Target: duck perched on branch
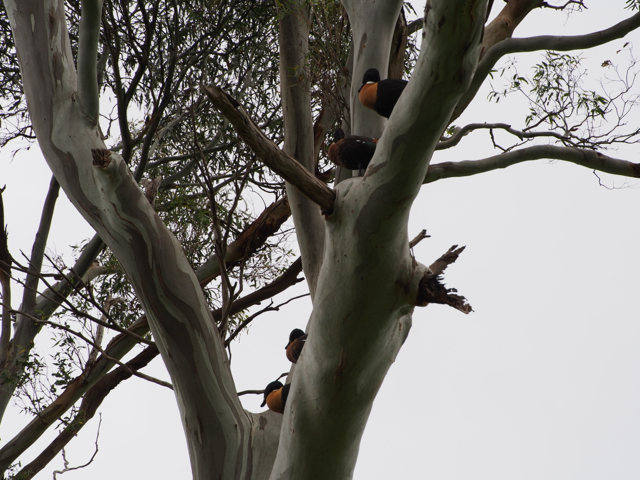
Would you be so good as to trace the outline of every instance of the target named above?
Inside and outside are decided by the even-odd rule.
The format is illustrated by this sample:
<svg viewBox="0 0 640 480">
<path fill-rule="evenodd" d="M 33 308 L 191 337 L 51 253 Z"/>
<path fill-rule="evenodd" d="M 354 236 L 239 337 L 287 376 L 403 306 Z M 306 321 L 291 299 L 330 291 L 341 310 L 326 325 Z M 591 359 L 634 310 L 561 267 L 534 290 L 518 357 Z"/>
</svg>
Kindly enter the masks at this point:
<svg viewBox="0 0 640 480">
<path fill-rule="evenodd" d="M 404 80 L 394 79 L 389 78 L 381 81 L 378 69 L 372 68 L 366 71 L 363 77 L 362 85 L 359 90 L 359 99 L 362 105 L 377 112 L 381 116 L 389 118 L 397 102 L 408 82 Z"/>
<path fill-rule="evenodd" d="M 334 134 L 333 142 L 329 148 L 328 155 L 329 159 L 335 164 L 351 170 L 359 170 L 359 175 L 361 176 L 373 157 L 378 139 L 361 136 L 351 136 L 345 137 L 344 131 L 339 127 Z"/>
<path fill-rule="evenodd" d="M 290 384 L 283 385 L 280 381 L 275 381 L 268 384 L 264 392 L 264 400 L 260 407 L 267 405 L 269 409 L 277 413 L 283 414 L 286 403 L 290 387 Z"/>
<path fill-rule="evenodd" d="M 301 329 L 294 329 L 290 334 L 289 339 L 289 343 L 285 346 L 286 351 L 286 355 L 289 360 L 290 361 L 295 364 L 297 361 L 301 353 L 307 339 L 308 335 L 304 333 Z"/>
</svg>

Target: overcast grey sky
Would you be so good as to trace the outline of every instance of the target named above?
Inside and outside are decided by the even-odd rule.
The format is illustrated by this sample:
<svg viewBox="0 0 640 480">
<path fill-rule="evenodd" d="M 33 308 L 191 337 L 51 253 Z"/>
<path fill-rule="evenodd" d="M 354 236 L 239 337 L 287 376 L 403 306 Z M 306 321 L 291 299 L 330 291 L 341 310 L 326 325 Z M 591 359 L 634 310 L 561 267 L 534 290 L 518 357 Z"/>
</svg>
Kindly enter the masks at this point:
<svg viewBox="0 0 640 480">
<path fill-rule="evenodd" d="M 432 237 L 415 247 L 415 255 L 426 264 L 457 243 L 468 248 L 446 273 L 445 281 L 468 298 L 475 312 L 467 316 L 442 306 L 431 306 L 415 311 L 412 331 L 377 397 L 361 447 L 355 480 L 403 478 L 522 480 L 535 479 L 640 479 L 640 317 L 637 306 L 640 271 L 638 207 L 640 196 L 637 181 L 601 174 L 604 185 L 626 187 L 612 190 L 601 187 L 592 171 L 573 165 L 540 161 L 470 178 L 445 180 L 425 186 L 412 211 L 410 236 L 425 228 Z M 154 478 L 159 479 L 191 478 L 185 443 L 173 392 L 135 378 L 119 386 L 103 403 L 99 453 L 90 468 L 65 474 L 64 479 Z M 306 298 L 260 318 L 233 349 L 232 366 L 238 390 L 261 388 L 289 367 L 283 349 L 290 329 L 305 326 L 311 309 Z M 0 154 L 0 185 L 7 184 L 5 203 L 11 253 L 29 252 L 50 176 L 36 146 L 10 160 L 8 148 Z M 588 2 L 589 10 L 571 16 L 547 10 L 533 13 L 515 33 L 519 36 L 547 34 L 573 35 L 605 28 L 629 16 L 623 0 Z M 61 194 L 52 231 L 50 250 L 68 255 L 68 246 L 90 236 L 93 232 Z M 485 100 L 488 87 L 457 123 L 503 121 L 522 128 L 527 104 L 514 99 L 491 106 Z M 627 42 L 637 42 L 640 36 L 636 31 L 623 40 L 580 54 L 594 83 L 606 71 L 600 66 L 605 59 L 623 66 L 626 52 L 615 53 Z M 469 134 L 456 149 L 435 154 L 434 161 L 477 159 L 496 154 L 486 133 Z M 97 425 L 97 416 L 67 451 L 71 465 L 84 464 L 92 455 Z M 6 441 L 29 420 L 12 409 L 0 428 L 1 441 Z M 539 53 L 516 58 L 522 73 L 541 58 Z M 639 148 L 632 146 L 607 153 L 635 161 Z M 159 359 L 144 372 L 168 379 Z M 242 401 L 249 410 L 258 411 L 261 398 L 247 395 Z M 58 459 L 38 478 L 47 478 L 62 462 Z M 51 440 L 53 431 L 32 450 L 33 456 Z M 504 3 L 495 2 L 494 15 Z M 419 13 L 425 3 L 414 2 Z M 296 295 L 288 290 L 281 300 Z"/>
</svg>

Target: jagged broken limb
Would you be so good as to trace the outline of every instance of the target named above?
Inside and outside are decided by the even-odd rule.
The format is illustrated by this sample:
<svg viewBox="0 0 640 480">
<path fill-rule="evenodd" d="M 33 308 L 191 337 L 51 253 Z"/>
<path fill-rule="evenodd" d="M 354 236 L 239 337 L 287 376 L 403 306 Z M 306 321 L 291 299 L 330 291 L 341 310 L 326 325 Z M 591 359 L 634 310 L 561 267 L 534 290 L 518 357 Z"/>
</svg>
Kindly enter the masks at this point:
<svg viewBox="0 0 640 480">
<path fill-rule="evenodd" d="M 466 314 L 470 313 L 473 309 L 464 296 L 458 295 L 456 288 L 447 288 L 442 282 L 442 274 L 447 267 L 456 261 L 459 256 L 466 247 L 459 247 L 455 244 L 443 255 L 430 265 L 429 269 L 425 274 L 419 283 L 417 306 L 424 306 L 433 303 L 448 305 Z"/>
</svg>

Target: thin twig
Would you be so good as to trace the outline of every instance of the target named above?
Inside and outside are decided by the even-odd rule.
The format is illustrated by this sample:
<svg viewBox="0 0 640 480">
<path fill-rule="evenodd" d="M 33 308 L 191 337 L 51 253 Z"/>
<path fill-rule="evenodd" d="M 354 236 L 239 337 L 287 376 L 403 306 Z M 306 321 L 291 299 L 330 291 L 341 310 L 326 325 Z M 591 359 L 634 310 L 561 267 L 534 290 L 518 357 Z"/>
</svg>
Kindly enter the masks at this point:
<svg viewBox="0 0 640 480">
<path fill-rule="evenodd" d="M 260 390 L 245 390 L 240 392 L 236 395 L 240 396 L 248 394 L 257 394 L 261 395 L 264 394 L 264 389 Z M 285 372 L 280 375 L 276 380 L 277 381 L 284 377 L 288 376 L 290 372 Z"/>
<path fill-rule="evenodd" d="M 63 460 L 64 468 L 63 470 L 54 470 L 53 475 L 54 480 L 56 480 L 58 474 L 62 474 L 67 472 L 84 468 L 91 464 L 95 458 L 98 452 L 98 443 L 101 424 L 101 413 L 100 416 L 95 443 L 95 450 L 90 460 L 85 464 L 80 466 L 74 467 L 69 467 L 69 463 L 66 457 L 65 448 L 62 449 L 62 456 Z"/>
<path fill-rule="evenodd" d="M 86 337 L 82 334 L 66 326 L 53 322 L 49 320 L 39 319 L 36 317 L 25 313 L 12 310 L 13 312 L 20 313 L 33 321 L 37 323 L 44 324 L 63 330 L 83 340 L 100 352 L 103 357 L 109 361 L 124 367 L 126 369 L 133 375 L 173 390 L 173 385 L 169 383 L 133 370 L 124 363 L 107 354 L 100 346 Z M 154 346 L 156 344 L 147 341 L 149 345 Z"/>
<path fill-rule="evenodd" d="M 274 307 L 273 306 L 273 300 L 270 305 L 250 316 L 241 323 L 234 331 L 225 341 L 225 346 L 228 346 L 233 339 L 250 323 L 258 316 L 269 311 L 279 311 L 280 307 L 284 306 L 294 300 L 311 295 L 307 293 L 292 298 Z"/>
</svg>

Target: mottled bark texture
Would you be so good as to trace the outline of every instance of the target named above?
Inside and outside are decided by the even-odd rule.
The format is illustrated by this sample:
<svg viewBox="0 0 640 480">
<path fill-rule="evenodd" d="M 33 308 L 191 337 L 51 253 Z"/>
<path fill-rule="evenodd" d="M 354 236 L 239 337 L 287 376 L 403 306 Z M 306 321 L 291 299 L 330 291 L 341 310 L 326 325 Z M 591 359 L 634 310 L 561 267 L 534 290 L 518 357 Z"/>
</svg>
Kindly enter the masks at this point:
<svg viewBox="0 0 640 480">
<path fill-rule="evenodd" d="M 305 271 L 315 306 L 309 326 L 309 339 L 295 369 L 285 415 L 246 413 L 239 403 L 222 343 L 196 277 L 175 238 L 164 226 L 119 155 L 106 149 L 96 125 L 97 91 L 94 85 L 100 3 L 92 3 L 83 12 L 76 74 L 61 1 L 5 1 L 18 49 L 31 117 L 42 151 L 60 186 L 117 257 L 132 282 L 171 378 L 183 422 L 195 479 L 347 479 L 352 477 L 361 437 L 377 392 L 409 331 L 413 307 L 426 301 L 423 281 L 429 270 L 410 255 L 407 231 L 408 213 L 427 173 L 430 157 L 460 97 L 468 88 L 479 58 L 487 0 L 435 0 L 427 3 L 421 53 L 410 82 L 388 122 L 358 104 L 356 92 L 365 69 L 376 67 L 385 79 L 394 31 L 402 3 L 398 0 L 383 2 L 344 0 L 354 33 L 351 133 L 381 138 L 366 176 L 344 180 L 333 192 L 315 181 L 314 142 L 306 61 L 310 20 L 308 4 L 297 0 L 279 2 L 281 92 L 285 121 L 284 157 L 274 153 L 286 166 L 305 172 L 291 178 L 304 178 L 324 200 L 315 199 L 303 188 L 287 187 Z M 52 408 L 61 408 L 91 383 L 79 378 L 77 387 Z M 15 443 L 3 448 L 0 459 L 4 466 L 20 447 Z M 31 424 L 17 443 L 47 427 Z M 322 201 L 332 206 L 321 216 Z"/>
<path fill-rule="evenodd" d="M 315 307 L 309 326 L 307 343 L 294 371 L 278 452 L 271 479 L 348 479 L 352 476 L 361 438 L 374 398 L 410 327 L 412 310 L 418 299 L 419 284 L 426 270 L 411 257 L 408 246 L 407 225 L 409 210 L 428 168 L 429 159 L 459 97 L 467 89 L 479 57 L 481 35 L 487 2 L 459 1 L 429 2 L 423 48 L 411 80 L 386 126 L 371 164 L 364 177 L 344 180 L 336 189 L 337 196 L 333 214 L 328 218 L 324 257 L 316 292 Z M 367 68 L 376 67 L 385 73 L 394 28 L 401 2 L 387 2 L 383 5 L 344 1 L 353 28 L 356 47 L 354 84 Z M 352 100 L 352 126 L 382 127 L 378 120 L 368 123 L 360 105 Z M 379 136 L 380 131 L 363 131 L 356 128 L 355 133 Z"/>
<path fill-rule="evenodd" d="M 253 459 L 262 454 L 253 447 L 255 434 L 264 435 L 271 427 L 269 420 L 256 430 L 254 418 L 243 410 L 236 394 L 224 349 L 198 281 L 176 239 L 160 220 L 140 189 L 120 156 L 107 150 L 101 139 L 91 105 L 96 105 L 97 88 L 78 88 L 78 77 L 82 84 L 97 76 L 84 70 L 76 73 L 68 36 L 63 2 L 55 0 L 41 2 L 35 1 L 5 1 L 15 40 L 33 127 L 46 160 L 69 199 L 115 254 L 130 279 L 145 310 L 153 334 L 172 379 L 187 438 L 194 478 L 248 479 L 261 477 Z M 81 22 L 79 51 L 95 60 L 99 21 L 88 17 Z M 100 16 L 100 8 L 87 8 L 82 15 Z M 79 68 L 92 69 L 89 65 L 79 61 Z"/>
</svg>

